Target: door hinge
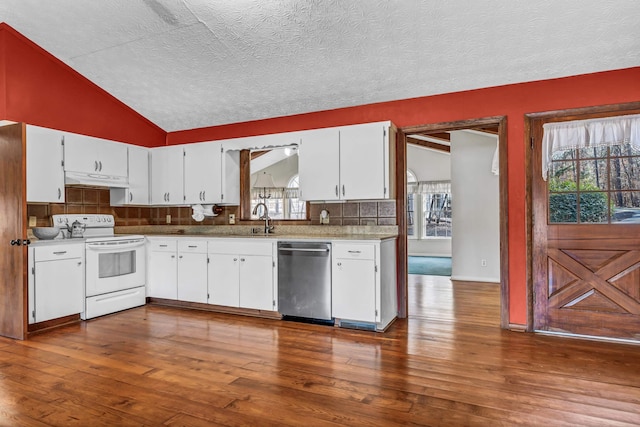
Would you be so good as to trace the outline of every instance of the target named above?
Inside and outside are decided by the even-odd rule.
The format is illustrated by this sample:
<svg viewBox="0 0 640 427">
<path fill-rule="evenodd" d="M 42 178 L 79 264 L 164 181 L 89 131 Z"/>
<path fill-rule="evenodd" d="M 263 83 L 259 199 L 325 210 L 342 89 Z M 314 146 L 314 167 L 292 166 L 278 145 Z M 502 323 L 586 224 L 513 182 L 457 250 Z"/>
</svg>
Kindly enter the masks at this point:
<svg viewBox="0 0 640 427">
<path fill-rule="evenodd" d="M 376 318 L 378 315 L 378 311 L 376 308 L 375 313 Z"/>
<path fill-rule="evenodd" d="M 275 266 L 275 261 L 272 261 L 272 267 L 275 268 L 276 264 Z"/>
<path fill-rule="evenodd" d="M 387 187 L 384 187 L 384 194 L 386 197 L 387 193 Z"/>
<path fill-rule="evenodd" d="M 532 136 L 530 139 L 530 147 L 532 151 L 534 148 L 534 139 Z"/>
<path fill-rule="evenodd" d="M 378 267 L 379 266 L 375 265 L 375 272 L 378 272 Z"/>
<path fill-rule="evenodd" d="M 223 153 L 224 151 L 223 150 L 223 146 L 220 147 L 220 152 Z"/>
<path fill-rule="evenodd" d="M 272 307 L 276 308 L 274 307 L 276 307 L 276 302 L 274 299 L 272 302 Z"/>
<path fill-rule="evenodd" d="M 207 262 L 209 265 L 210 261 L 210 258 L 207 258 Z"/>
<path fill-rule="evenodd" d="M 35 269 L 36 268 L 32 267 L 31 272 L 31 274 L 35 275 Z"/>
<path fill-rule="evenodd" d="M 64 169 L 64 160 L 61 161 L 61 165 Z"/>
<path fill-rule="evenodd" d="M 183 150 L 183 157 L 186 157 L 186 151 Z"/>
<path fill-rule="evenodd" d="M 222 192 L 221 196 L 221 200 L 224 200 L 224 195 Z"/>
<path fill-rule="evenodd" d="M 32 318 L 35 319 L 36 313 L 34 309 L 32 312 Z"/>
<path fill-rule="evenodd" d="M 63 146 L 65 145 L 65 141 L 64 134 L 61 139 L 61 145 Z"/>
</svg>

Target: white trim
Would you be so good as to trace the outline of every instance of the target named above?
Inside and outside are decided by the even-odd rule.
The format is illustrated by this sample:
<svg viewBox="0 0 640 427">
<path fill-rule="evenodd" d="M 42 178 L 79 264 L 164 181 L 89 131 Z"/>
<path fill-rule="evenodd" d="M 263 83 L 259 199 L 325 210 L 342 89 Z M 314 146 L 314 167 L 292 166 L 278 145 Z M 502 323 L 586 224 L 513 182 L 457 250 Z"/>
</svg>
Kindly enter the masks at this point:
<svg viewBox="0 0 640 427">
<path fill-rule="evenodd" d="M 461 281 L 478 282 L 494 283 L 497 285 L 501 284 L 500 283 L 500 279 L 498 278 L 476 277 L 470 276 L 451 276 L 451 280 Z"/>
</svg>

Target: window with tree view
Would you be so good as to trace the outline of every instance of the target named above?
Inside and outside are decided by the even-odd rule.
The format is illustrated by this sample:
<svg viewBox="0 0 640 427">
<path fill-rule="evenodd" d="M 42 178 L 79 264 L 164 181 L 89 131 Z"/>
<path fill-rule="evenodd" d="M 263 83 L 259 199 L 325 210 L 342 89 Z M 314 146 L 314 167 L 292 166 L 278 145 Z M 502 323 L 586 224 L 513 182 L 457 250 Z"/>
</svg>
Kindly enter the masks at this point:
<svg viewBox="0 0 640 427">
<path fill-rule="evenodd" d="M 628 145 L 624 145 L 592 147 L 566 150 L 554 153 L 550 164 L 548 184 L 548 207 L 549 223 L 640 223 L 640 150 Z"/>
</svg>

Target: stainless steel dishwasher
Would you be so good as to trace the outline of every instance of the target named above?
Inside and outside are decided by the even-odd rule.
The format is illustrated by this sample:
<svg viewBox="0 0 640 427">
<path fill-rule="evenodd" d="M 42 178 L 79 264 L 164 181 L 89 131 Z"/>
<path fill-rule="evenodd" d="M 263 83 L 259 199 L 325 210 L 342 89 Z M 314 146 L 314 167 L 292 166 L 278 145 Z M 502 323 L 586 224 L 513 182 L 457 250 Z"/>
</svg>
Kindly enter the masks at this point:
<svg viewBox="0 0 640 427">
<path fill-rule="evenodd" d="M 285 319 L 315 321 L 326 323 L 332 322 L 331 305 L 331 243 L 323 242 L 278 242 L 278 309 Z"/>
</svg>

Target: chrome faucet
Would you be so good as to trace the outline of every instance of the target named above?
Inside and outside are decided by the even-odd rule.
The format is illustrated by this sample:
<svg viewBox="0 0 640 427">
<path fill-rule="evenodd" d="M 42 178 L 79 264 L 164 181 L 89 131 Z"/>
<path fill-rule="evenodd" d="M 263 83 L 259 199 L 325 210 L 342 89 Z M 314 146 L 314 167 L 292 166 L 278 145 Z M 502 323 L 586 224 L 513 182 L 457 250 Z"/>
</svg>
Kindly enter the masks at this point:
<svg viewBox="0 0 640 427">
<path fill-rule="evenodd" d="M 273 224 L 270 227 L 269 223 L 268 206 L 263 202 L 259 202 L 254 208 L 252 213 L 253 215 L 257 215 L 258 209 L 261 205 L 263 208 L 263 214 L 264 215 L 259 218 L 265 220 L 264 230 L 264 234 L 268 234 L 273 232 L 274 228 Z M 256 229 L 252 229 L 252 232 L 257 232 Z"/>
</svg>

